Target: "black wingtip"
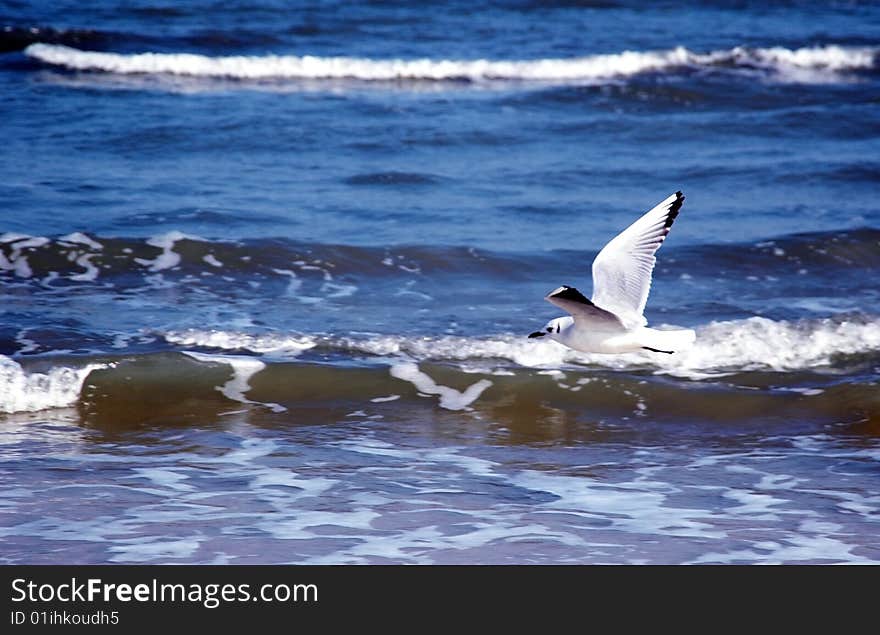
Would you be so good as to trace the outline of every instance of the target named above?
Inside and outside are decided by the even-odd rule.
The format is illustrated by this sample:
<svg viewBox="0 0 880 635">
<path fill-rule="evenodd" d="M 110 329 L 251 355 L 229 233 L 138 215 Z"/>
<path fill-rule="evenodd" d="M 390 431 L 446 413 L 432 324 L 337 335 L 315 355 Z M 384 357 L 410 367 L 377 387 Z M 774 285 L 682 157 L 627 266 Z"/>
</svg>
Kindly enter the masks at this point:
<svg viewBox="0 0 880 635">
<path fill-rule="evenodd" d="M 582 294 L 574 287 L 563 285 L 546 296 L 546 299 L 555 298 L 572 301 L 591 306 L 594 304 Z"/>
<path fill-rule="evenodd" d="M 676 191 L 675 194 L 676 197 L 670 206 L 665 223 L 665 228 L 668 230 L 672 225 L 679 213 L 685 199 L 685 197 L 681 191 Z"/>
<path fill-rule="evenodd" d="M 670 351 L 658 349 L 646 346 L 642 346 L 643 349 L 657 353 L 673 354 L 676 351 Z"/>
</svg>

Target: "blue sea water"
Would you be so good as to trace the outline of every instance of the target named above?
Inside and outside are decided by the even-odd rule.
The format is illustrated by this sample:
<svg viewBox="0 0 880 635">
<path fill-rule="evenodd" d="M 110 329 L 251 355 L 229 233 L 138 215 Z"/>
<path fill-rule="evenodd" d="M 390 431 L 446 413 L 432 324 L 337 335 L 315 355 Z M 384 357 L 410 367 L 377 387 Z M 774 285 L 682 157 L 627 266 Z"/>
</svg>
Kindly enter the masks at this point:
<svg viewBox="0 0 880 635">
<path fill-rule="evenodd" d="M 880 561 L 880 389 L 880 7 L 873 3 L 593 2 L 290 3 L 265 1 L 0 2 L 0 561 L 7 563 L 197 562 L 264 563 L 644 563 Z M 617 232 L 677 189 L 687 198 L 659 257 L 646 315 L 651 324 L 694 328 L 697 344 L 677 354 L 585 355 L 525 337 L 559 312 L 541 298 L 562 283 L 589 293 L 591 259 Z"/>
</svg>

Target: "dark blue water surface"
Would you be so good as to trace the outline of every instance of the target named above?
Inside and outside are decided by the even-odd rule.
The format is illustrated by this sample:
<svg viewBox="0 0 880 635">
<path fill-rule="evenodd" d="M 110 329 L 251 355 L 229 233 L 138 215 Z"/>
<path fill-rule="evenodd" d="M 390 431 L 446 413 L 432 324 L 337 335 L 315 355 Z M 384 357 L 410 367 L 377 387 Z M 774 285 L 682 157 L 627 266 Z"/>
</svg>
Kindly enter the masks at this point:
<svg viewBox="0 0 880 635">
<path fill-rule="evenodd" d="M 880 562 L 880 309 L 880 6 L 874 3 L 746 2 L 403 2 L 18 2 L 0 0 L 0 541 L 2 562 L 585 562 Z M 670 357 L 579 355 L 524 336 L 559 313 L 541 298 L 563 282 L 589 292 L 591 258 L 616 233 L 677 189 L 687 200 L 658 259 L 647 319 L 697 330 L 695 348 Z"/>
</svg>

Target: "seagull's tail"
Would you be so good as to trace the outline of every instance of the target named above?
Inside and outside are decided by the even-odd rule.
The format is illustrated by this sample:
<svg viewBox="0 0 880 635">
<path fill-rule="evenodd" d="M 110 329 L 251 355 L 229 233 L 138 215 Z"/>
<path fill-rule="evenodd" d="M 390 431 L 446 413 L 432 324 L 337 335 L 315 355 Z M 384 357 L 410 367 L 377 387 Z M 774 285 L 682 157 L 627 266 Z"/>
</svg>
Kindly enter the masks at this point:
<svg viewBox="0 0 880 635">
<path fill-rule="evenodd" d="M 665 331 L 648 328 L 642 330 L 640 339 L 642 348 L 653 352 L 664 353 L 672 353 L 689 348 L 694 342 L 696 338 L 696 334 L 694 330 L 673 330 Z"/>
</svg>

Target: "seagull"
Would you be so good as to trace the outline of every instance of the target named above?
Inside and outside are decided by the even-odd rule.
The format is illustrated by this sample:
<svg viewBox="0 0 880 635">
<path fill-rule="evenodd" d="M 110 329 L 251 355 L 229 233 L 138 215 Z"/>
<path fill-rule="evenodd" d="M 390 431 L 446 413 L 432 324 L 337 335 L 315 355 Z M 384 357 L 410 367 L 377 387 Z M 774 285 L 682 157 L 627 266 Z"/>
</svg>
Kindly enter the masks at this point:
<svg viewBox="0 0 880 635">
<path fill-rule="evenodd" d="M 592 263 L 593 291 L 592 299 L 588 299 L 573 286 L 561 286 L 547 295 L 544 299 L 570 314 L 549 321 L 542 330 L 531 333 L 528 338 L 547 337 L 580 352 L 611 354 L 646 351 L 671 354 L 692 344 L 696 338 L 694 330 L 659 330 L 648 328 L 643 312 L 650 290 L 656 252 L 664 241 L 683 204 L 685 196 L 678 190 L 646 213 L 604 246 Z"/>
</svg>

